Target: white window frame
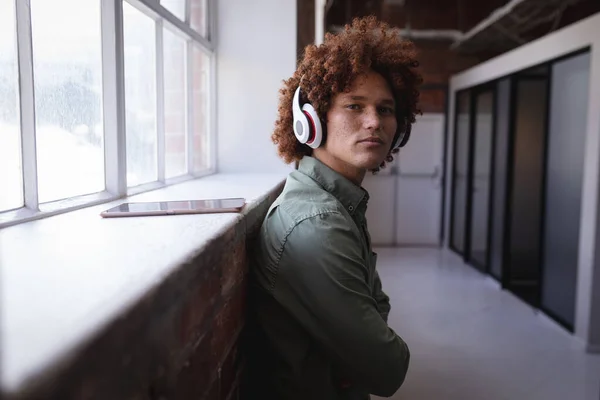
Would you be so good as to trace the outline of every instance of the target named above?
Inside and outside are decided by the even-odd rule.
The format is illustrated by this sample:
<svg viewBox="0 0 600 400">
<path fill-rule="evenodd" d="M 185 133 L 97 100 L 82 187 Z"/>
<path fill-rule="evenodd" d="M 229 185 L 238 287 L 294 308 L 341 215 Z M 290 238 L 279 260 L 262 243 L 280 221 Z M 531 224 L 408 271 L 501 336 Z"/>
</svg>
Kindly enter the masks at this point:
<svg viewBox="0 0 600 400">
<path fill-rule="evenodd" d="M 184 181 L 216 173 L 216 142 L 215 138 L 216 102 L 216 62 L 215 55 L 216 31 L 215 0 L 207 0 L 207 38 L 191 28 L 191 0 L 185 0 L 185 22 L 179 19 L 160 4 L 160 0 L 100 0 L 101 14 L 103 109 L 105 178 L 105 191 L 39 204 L 38 192 L 33 55 L 30 0 L 11 0 L 15 2 L 18 63 L 20 128 L 22 152 L 24 207 L 0 212 L 0 229 L 6 227 L 124 198 L 128 196 L 160 188 Z M 127 188 L 127 167 L 125 106 L 123 11 L 122 2 L 127 2 L 154 20 L 157 34 L 156 47 L 157 113 L 158 181 Z M 163 49 L 162 42 L 163 26 L 168 28 L 186 40 L 185 67 L 187 112 L 185 125 L 187 142 L 187 174 L 165 180 Z M 193 46 L 203 51 L 209 58 L 209 79 L 207 91 L 208 105 L 206 127 L 208 147 L 203 157 L 208 157 L 208 169 L 198 172 L 194 171 L 193 87 L 192 83 L 193 67 L 191 53 Z"/>
</svg>

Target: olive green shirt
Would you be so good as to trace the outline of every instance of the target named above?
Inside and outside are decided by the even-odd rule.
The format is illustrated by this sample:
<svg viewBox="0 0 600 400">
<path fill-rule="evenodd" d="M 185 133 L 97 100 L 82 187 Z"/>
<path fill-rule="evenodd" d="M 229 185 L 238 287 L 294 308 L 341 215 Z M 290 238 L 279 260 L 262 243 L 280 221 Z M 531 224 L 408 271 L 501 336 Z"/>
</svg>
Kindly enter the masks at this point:
<svg viewBox="0 0 600 400">
<path fill-rule="evenodd" d="M 314 158 L 306 156 L 302 159 L 297 170 L 290 173 L 282 193 L 270 208 L 264 221 L 255 247 L 251 275 L 251 309 L 263 339 L 255 344 L 259 357 L 249 364 L 262 391 L 256 395 L 263 399 L 300 399 L 304 400 L 369 399 L 369 394 L 389 397 L 403 384 L 408 367 L 410 355 L 407 345 L 386 323 L 390 307 L 388 296 L 384 293 L 376 268 L 376 255 L 371 248 L 365 214 L 369 196 L 366 191 Z"/>
</svg>

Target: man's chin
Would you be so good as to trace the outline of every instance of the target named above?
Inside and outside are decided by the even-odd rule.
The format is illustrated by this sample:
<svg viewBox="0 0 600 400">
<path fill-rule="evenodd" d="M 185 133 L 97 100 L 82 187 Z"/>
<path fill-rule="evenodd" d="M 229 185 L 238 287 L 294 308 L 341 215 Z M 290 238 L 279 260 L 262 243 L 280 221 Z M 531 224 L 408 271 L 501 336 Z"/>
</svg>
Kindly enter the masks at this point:
<svg viewBox="0 0 600 400">
<path fill-rule="evenodd" d="M 384 160 L 384 159 L 375 158 L 373 159 L 365 160 L 364 164 L 363 162 L 364 168 L 366 168 L 368 170 L 373 170 L 379 168 Z"/>
<path fill-rule="evenodd" d="M 355 157 L 352 159 L 347 159 L 347 163 L 354 166 L 356 168 L 362 169 L 370 171 L 376 169 L 380 167 L 385 158 L 377 155 L 371 154 L 363 154 L 359 157 Z"/>
</svg>

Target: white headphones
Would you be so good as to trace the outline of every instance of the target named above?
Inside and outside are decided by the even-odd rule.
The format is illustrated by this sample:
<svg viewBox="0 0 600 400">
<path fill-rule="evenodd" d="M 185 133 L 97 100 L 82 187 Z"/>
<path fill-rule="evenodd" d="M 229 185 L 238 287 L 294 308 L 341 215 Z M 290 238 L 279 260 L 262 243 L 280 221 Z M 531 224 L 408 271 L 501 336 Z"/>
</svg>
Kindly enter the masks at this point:
<svg viewBox="0 0 600 400">
<path fill-rule="evenodd" d="M 323 139 L 323 131 L 321 123 L 316 111 L 310 103 L 306 103 L 301 106 L 300 101 L 300 87 L 298 87 L 295 92 L 293 99 L 292 109 L 293 113 L 293 128 L 296 138 L 300 143 L 305 144 L 314 149 L 319 147 L 322 143 Z M 405 146 L 410 136 L 411 124 L 407 122 L 405 131 L 396 133 L 393 145 L 389 151 Z"/>
<path fill-rule="evenodd" d="M 305 144 L 314 149 L 320 147 L 323 137 L 322 128 L 320 120 L 313 106 L 308 103 L 304 104 L 301 109 L 300 102 L 300 87 L 298 87 L 294 95 L 292 108 L 293 114 L 293 128 L 296 137 L 300 143 Z"/>
<path fill-rule="evenodd" d="M 397 132 L 395 136 L 393 145 L 390 151 L 395 149 L 398 148 L 404 147 L 408 141 L 408 140 L 410 136 L 412 124 L 411 126 L 410 122 L 406 121 L 406 126 L 404 132 Z"/>
</svg>

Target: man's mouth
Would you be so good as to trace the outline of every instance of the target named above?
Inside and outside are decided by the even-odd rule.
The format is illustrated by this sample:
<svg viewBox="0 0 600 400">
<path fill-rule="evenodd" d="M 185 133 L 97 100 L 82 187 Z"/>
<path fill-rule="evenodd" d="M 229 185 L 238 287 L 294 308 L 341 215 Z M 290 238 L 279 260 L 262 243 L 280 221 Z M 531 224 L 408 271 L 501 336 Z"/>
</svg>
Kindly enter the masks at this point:
<svg viewBox="0 0 600 400">
<path fill-rule="evenodd" d="M 359 141 L 359 143 L 363 143 L 378 144 L 383 145 L 384 143 L 382 139 L 378 137 L 374 136 L 372 136 Z"/>
</svg>

